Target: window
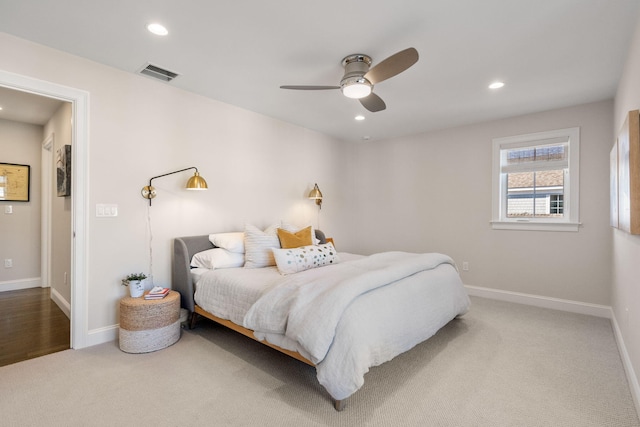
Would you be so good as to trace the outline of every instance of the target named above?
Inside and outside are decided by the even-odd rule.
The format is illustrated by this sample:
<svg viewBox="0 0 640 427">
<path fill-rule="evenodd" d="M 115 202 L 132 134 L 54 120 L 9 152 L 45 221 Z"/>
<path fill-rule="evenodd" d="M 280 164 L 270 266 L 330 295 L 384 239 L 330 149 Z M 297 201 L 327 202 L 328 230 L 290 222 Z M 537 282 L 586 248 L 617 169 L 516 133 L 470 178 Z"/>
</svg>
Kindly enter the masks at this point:
<svg viewBox="0 0 640 427">
<path fill-rule="evenodd" d="M 555 194 L 550 196 L 550 214 L 553 215 L 562 215 L 563 213 L 563 197 L 565 197 L 561 194 Z"/>
<path fill-rule="evenodd" d="M 578 214 L 579 174 L 578 170 L 579 148 L 579 128 L 571 128 L 560 130 L 493 139 L 493 210 L 492 225 L 494 229 L 512 229 L 572 231 L 578 231 Z"/>
</svg>

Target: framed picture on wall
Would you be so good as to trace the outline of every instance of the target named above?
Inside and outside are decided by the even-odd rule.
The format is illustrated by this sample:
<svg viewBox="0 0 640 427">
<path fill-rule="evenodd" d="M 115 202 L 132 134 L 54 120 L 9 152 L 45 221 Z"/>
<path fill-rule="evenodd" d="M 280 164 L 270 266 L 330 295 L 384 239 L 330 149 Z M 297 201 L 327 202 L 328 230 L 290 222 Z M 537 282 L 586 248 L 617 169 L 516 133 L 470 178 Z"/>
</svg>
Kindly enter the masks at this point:
<svg viewBox="0 0 640 427">
<path fill-rule="evenodd" d="M 618 177 L 618 191 L 617 195 L 618 205 L 618 228 L 632 234 L 640 234 L 640 113 L 637 109 L 629 112 L 623 126 L 618 135 L 617 141 L 618 153 L 617 163 Z"/>
<path fill-rule="evenodd" d="M 70 196 L 71 194 L 71 145 L 64 145 L 57 150 L 56 161 L 57 196 L 61 197 Z"/>
<path fill-rule="evenodd" d="M 30 166 L 28 165 L 8 163 L 0 163 L 0 201 L 30 202 Z"/>
</svg>

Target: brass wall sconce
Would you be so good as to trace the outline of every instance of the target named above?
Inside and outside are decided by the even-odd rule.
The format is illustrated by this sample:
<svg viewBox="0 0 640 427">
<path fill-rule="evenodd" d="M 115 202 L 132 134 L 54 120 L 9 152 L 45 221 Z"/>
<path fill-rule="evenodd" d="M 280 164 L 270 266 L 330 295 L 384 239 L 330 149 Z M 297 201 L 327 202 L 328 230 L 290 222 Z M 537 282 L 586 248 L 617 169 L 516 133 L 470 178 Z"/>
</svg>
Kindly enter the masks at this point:
<svg viewBox="0 0 640 427">
<path fill-rule="evenodd" d="M 174 174 L 192 169 L 196 169 L 194 175 L 187 181 L 186 188 L 188 190 L 207 190 L 208 186 L 204 178 L 201 177 L 196 167 L 187 168 L 168 173 L 153 177 L 149 181 L 149 185 L 143 187 L 141 191 L 142 197 L 143 197 L 149 200 L 149 205 L 151 206 L 152 199 L 156 197 L 157 193 L 156 189 L 152 186 L 152 182 L 154 179 Z"/>
<path fill-rule="evenodd" d="M 320 210 L 321 208 L 323 196 L 316 182 L 313 189 L 310 192 L 308 196 L 309 199 L 315 200 L 316 205 L 318 205 Z"/>
</svg>

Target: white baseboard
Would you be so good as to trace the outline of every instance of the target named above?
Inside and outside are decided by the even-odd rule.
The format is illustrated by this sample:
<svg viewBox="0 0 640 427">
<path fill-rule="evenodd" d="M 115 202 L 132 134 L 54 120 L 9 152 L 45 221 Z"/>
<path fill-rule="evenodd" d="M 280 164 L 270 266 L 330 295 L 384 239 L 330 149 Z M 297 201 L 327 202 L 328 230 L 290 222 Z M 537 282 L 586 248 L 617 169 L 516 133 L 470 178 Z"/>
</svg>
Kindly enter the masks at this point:
<svg viewBox="0 0 640 427">
<path fill-rule="evenodd" d="M 113 325 L 88 331 L 87 338 L 86 347 L 92 346 L 109 342 L 115 341 L 118 339 L 119 329 L 119 325 Z"/>
<path fill-rule="evenodd" d="M 612 310 L 610 306 L 601 305 L 561 299 L 536 295 L 515 292 L 474 286 L 468 285 L 464 285 L 469 295 L 517 303 L 527 305 L 558 310 L 601 317 L 608 318 L 612 318 Z"/>
<path fill-rule="evenodd" d="M 35 278 L 30 278 L 11 281 L 6 281 L 0 282 L 0 292 L 28 289 L 31 288 L 37 288 L 41 287 L 41 277 Z"/>
<path fill-rule="evenodd" d="M 69 318 L 71 318 L 71 307 L 70 302 L 66 301 L 62 295 L 55 289 L 51 287 L 50 296 L 51 298 L 56 304 L 65 314 Z"/>
<path fill-rule="evenodd" d="M 623 364 L 636 410 L 637 413 L 640 414 L 640 385 L 625 345 L 621 330 L 620 329 L 614 313 L 611 318 L 616 341 Z"/>
</svg>

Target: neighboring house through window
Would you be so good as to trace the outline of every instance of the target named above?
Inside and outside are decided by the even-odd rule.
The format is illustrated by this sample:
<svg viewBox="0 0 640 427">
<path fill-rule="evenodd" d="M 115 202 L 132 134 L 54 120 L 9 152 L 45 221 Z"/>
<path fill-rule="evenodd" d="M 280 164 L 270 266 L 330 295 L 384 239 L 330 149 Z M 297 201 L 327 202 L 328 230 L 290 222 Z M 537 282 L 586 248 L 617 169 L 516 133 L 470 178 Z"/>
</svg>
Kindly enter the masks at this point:
<svg viewBox="0 0 640 427">
<path fill-rule="evenodd" d="M 494 229 L 513 229 L 577 231 L 578 227 L 579 174 L 578 170 L 579 148 L 579 128 L 571 128 L 560 130 L 493 139 L 493 212 L 492 225 Z"/>
</svg>

